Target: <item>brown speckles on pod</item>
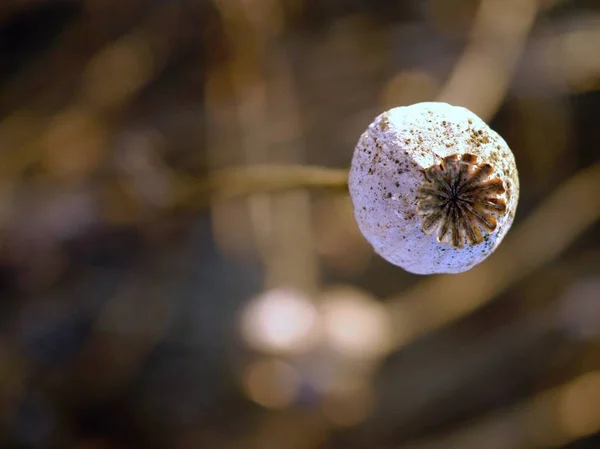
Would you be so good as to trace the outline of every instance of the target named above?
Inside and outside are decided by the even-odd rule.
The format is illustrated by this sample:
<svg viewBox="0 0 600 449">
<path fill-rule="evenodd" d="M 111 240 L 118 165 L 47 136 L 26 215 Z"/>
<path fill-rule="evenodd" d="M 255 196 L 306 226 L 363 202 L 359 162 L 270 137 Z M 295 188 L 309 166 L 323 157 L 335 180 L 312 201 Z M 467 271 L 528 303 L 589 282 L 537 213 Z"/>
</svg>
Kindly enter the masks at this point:
<svg viewBox="0 0 600 449">
<path fill-rule="evenodd" d="M 418 213 L 423 216 L 422 229 L 427 234 L 435 233 L 439 242 L 447 243 L 456 248 L 463 248 L 466 243 L 473 245 L 483 242 L 483 233 L 489 234 L 496 229 L 498 218 L 506 213 L 506 202 L 501 196 L 505 191 L 502 180 L 497 177 L 491 178 L 493 167 L 488 163 L 478 164 L 476 155 L 465 153 L 460 157 L 456 154 L 447 156 L 439 163 L 424 170 L 424 180 L 419 189 L 418 196 Z"/>
<path fill-rule="evenodd" d="M 389 126 L 389 119 L 386 113 L 384 113 L 383 115 L 382 113 L 381 119 L 379 123 L 380 129 L 384 132 L 388 130 Z"/>
</svg>

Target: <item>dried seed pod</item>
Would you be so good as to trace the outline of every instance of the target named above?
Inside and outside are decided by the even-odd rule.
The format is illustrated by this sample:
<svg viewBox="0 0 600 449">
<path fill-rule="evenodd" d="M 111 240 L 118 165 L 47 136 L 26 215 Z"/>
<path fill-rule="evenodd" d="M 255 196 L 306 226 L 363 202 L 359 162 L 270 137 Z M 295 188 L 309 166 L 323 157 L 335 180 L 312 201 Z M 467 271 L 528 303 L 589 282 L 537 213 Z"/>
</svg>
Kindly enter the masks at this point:
<svg viewBox="0 0 600 449">
<path fill-rule="evenodd" d="M 362 233 L 380 255 L 390 262 L 416 274 L 455 273 L 466 271 L 482 261 L 492 253 L 502 240 L 512 224 L 518 203 L 519 187 L 518 174 L 513 154 L 504 140 L 476 115 L 465 108 L 452 106 L 445 103 L 420 103 L 411 106 L 394 108 L 378 116 L 362 135 L 355 149 L 350 172 L 349 185 L 356 220 Z"/>
</svg>

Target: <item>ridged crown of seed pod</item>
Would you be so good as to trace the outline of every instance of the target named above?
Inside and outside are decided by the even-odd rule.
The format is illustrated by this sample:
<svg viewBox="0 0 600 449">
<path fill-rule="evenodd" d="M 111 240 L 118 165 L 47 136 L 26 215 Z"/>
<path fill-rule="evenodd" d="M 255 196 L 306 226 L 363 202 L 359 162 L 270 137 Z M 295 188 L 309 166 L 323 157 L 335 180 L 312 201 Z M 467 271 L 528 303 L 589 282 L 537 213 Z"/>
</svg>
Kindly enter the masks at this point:
<svg viewBox="0 0 600 449">
<path fill-rule="evenodd" d="M 391 109 L 378 116 L 361 136 L 355 149 L 349 179 L 349 188 L 354 208 L 355 218 L 362 233 L 377 253 L 390 262 L 414 274 L 457 273 L 466 271 L 487 258 L 501 242 L 512 224 L 517 207 L 519 192 L 518 174 L 513 154 L 505 141 L 484 122 L 469 110 L 444 103 L 429 102 Z"/>
</svg>

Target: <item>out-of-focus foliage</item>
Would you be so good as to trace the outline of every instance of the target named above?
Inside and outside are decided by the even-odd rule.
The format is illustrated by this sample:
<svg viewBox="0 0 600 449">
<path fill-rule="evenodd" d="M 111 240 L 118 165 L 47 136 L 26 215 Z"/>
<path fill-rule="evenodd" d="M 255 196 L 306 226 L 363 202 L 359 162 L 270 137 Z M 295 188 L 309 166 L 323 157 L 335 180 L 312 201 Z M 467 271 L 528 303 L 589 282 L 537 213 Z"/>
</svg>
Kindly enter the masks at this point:
<svg viewBox="0 0 600 449">
<path fill-rule="evenodd" d="M 600 443 L 600 257 L 599 232 L 600 2 L 590 0 L 0 0 L 0 444 L 2 448 L 358 449 L 596 448 Z M 389 107 L 439 99 L 471 108 L 507 139 L 515 154 L 521 177 L 521 197 L 516 222 L 503 250 L 471 274 L 434 278 L 411 276 L 375 257 L 355 225 L 349 198 L 340 191 L 269 191 L 270 182 L 285 184 L 292 171 L 265 172 L 264 188 L 247 190 L 249 176 L 221 175 L 226 168 L 269 164 L 347 168 L 358 136 L 375 115 Z M 318 170 L 299 184 L 328 184 L 336 181 Z M 235 199 L 218 196 L 227 188 Z"/>
</svg>

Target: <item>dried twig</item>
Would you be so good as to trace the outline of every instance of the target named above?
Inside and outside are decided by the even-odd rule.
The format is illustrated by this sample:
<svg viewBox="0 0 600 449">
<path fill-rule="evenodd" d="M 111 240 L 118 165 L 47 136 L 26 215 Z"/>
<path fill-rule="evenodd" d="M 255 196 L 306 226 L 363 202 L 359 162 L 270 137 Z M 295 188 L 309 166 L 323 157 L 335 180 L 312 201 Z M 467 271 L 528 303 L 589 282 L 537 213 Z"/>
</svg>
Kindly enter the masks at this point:
<svg viewBox="0 0 600 449">
<path fill-rule="evenodd" d="M 258 193 L 283 191 L 301 188 L 322 189 L 331 189 L 345 191 L 347 187 L 348 170 L 314 166 L 270 165 L 223 169 L 215 171 L 209 175 L 205 181 L 199 184 L 193 184 L 184 182 L 175 202 L 177 208 L 195 208 L 206 205 L 211 201 L 231 200 Z"/>
<path fill-rule="evenodd" d="M 496 113 L 504 98 L 514 71 L 535 20 L 538 4 L 532 0 L 482 0 L 471 33 L 470 43 L 456 64 L 452 73 L 437 100 L 467 107 L 485 120 L 489 120 Z"/>
</svg>

